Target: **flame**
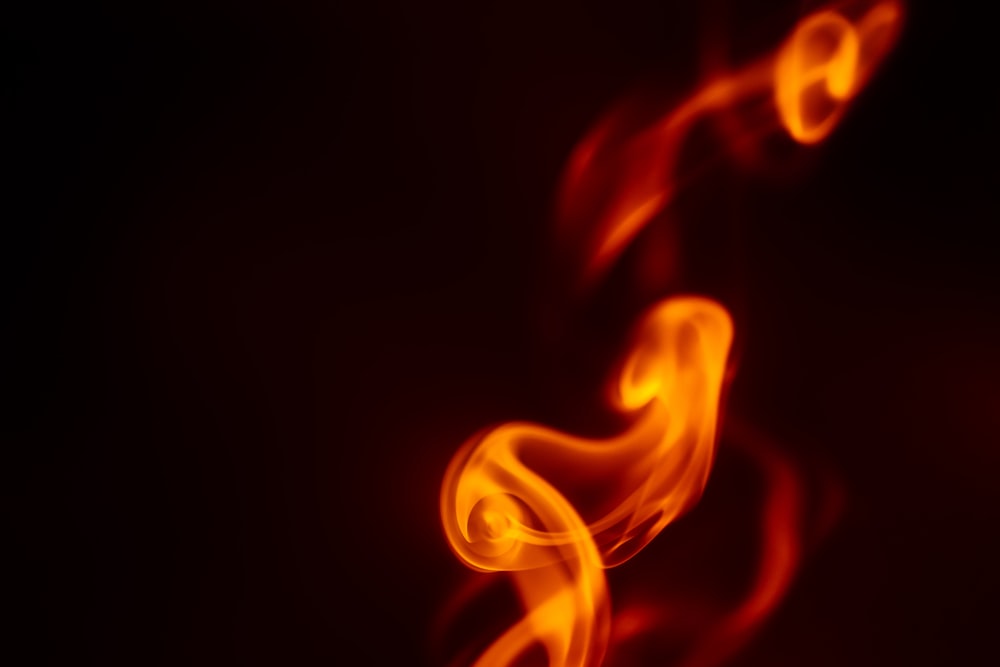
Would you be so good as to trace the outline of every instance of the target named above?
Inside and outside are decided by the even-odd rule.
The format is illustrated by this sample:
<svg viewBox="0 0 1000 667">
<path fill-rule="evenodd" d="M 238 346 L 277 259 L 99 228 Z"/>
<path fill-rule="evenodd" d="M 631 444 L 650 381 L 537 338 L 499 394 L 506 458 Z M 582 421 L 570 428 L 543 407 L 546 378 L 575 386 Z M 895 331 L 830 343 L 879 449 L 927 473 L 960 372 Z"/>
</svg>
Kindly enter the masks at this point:
<svg viewBox="0 0 1000 667">
<path fill-rule="evenodd" d="M 729 428 L 733 444 L 751 458 L 764 475 L 766 492 L 761 521 L 761 543 L 756 577 L 742 602 L 722 618 L 700 641 L 682 663 L 683 667 L 708 667 L 719 664 L 739 649 L 776 607 L 790 586 L 803 552 L 799 526 L 804 498 L 804 489 L 793 464 L 775 445 L 742 425 L 738 429 Z"/>
<path fill-rule="evenodd" d="M 633 115 L 629 107 L 618 108 L 601 121 L 572 153 L 561 187 L 557 209 L 564 244 L 577 248 L 584 283 L 591 284 L 601 277 L 640 231 L 667 207 L 683 184 L 674 175 L 682 147 L 695 125 L 710 114 L 719 114 L 761 96 L 770 96 L 774 106 L 772 127 L 782 127 L 797 143 L 815 144 L 828 135 L 844 115 L 847 102 L 861 90 L 897 40 L 904 14 L 900 0 L 881 0 L 854 21 L 840 11 L 826 9 L 807 16 L 797 24 L 781 48 L 733 72 L 721 72 L 675 108 L 637 129 L 628 125 Z M 740 137 L 730 137 L 729 149 L 740 150 Z M 757 129 L 763 135 L 773 128 Z"/>
<path fill-rule="evenodd" d="M 603 568 L 626 561 L 701 496 L 714 458 L 718 410 L 733 329 L 728 313 L 716 302 L 695 295 L 666 299 L 644 317 L 617 384 L 620 408 L 636 415 L 635 423 L 621 435 L 607 440 L 588 440 L 529 423 L 508 423 L 468 442 L 455 456 L 445 476 L 441 497 L 441 514 L 449 543 L 461 559 L 478 571 L 511 571 L 528 614 L 490 647 L 476 665 L 510 664 L 536 642 L 544 644 L 552 665 L 598 665 L 606 647 L 609 629 L 607 587 Z M 588 520 L 567 500 L 567 496 L 525 462 L 540 458 L 606 487 L 622 486 L 628 490 L 610 509 Z"/>
<path fill-rule="evenodd" d="M 628 560 L 701 497 L 714 461 L 721 402 L 727 379 L 727 362 L 734 333 L 731 319 L 724 306 L 699 295 L 669 297 L 653 306 L 640 320 L 613 387 L 614 406 L 633 421 L 620 435 L 604 440 L 590 440 L 533 423 L 507 423 L 473 437 L 460 448 L 447 468 L 440 494 L 440 513 L 447 540 L 454 553 L 474 571 L 510 573 L 526 613 L 480 655 L 476 666 L 511 665 L 539 644 L 556 667 L 599 665 L 611 636 L 610 602 L 604 570 Z M 634 132 L 625 114 L 612 114 L 596 126 L 570 157 L 558 202 L 560 227 L 582 253 L 581 276 L 591 283 L 602 276 L 646 225 L 667 207 L 681 184 L 674 176 L 683 143 L 697 121 L 707 114 L 729 110 L 756 96 L 774 102 L 773 123 L 802 144 L 816 143 L 828 135 L 895 39 L 903 12 L 899 0 L 881 0 L 857 18 L 845 10 L 824 9 L 801 20 L 779 50 L 739 70 L 716 77 L 675 108 Z M 730 644 L 748 634 L 775 606 L 789 584 L 800 554 L 794 531 L 798 489 L 793 474 L 776 455 L 761 453 L 761 463 L 773 489 L 763 525 L 765 550 L 759 575 L 745 602 L 728 616 L 718 631 Z"/>
<path fill-rule="evenodd" d="M 816 143 L 827 136 L 843 115 L 846 103 L 861 89 L 897 38 L 902 16 L 902 6 L 894 0 L 876 4 L 855 23 L 834 10 L 819 11 L 801 22 L 779 52 L 774 70 L 774 99 L 783 124 L 791 136 L 801 143 Z"/>
</svg>

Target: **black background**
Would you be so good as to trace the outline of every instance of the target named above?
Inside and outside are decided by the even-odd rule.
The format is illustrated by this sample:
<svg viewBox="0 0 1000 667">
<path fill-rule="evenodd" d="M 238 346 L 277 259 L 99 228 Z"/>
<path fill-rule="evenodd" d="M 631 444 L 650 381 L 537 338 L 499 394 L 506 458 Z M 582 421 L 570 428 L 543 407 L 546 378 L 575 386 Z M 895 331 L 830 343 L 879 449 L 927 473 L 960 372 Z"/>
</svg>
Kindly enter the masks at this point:
<svg viewBox="0 0 1000 667">
<path fill-rule="evenodd" d="M 696 83 L 699 34 L 707 24 L 725 27 L 736 55 L 763 52 L 786 32 L 803 9 L 793 3 L 749 5 L 632 1 L 601 3 L 241 3 L 213 2 L 32 4 L 5 17 L 8 176 L 3 248 L 4 511 L 8 521 L 5 651 L 20 664 L 189 665 L 437 664 L 427 639 L 430 620 L 465 573 L 444 545 L 436 514 L 438 484 L 450 454 L 469 434 L 492 421 L 548 417 L 572 428 L 557 372 L 572 356 L 537 330 L 537 284 L 544 279 L 551 200 L 566 156 L 594 120 L 636 82 L 652 80 L 681 97 Z M 981 665 L 996 663 L 1000 441 L 1000 277 L 991 229 L 999 219 L 995 77 L 987 47 L 985 9 L 972 2 L 914 2 L 900 46 L 836 131 L 790 182 L 750 176 L 740 186 L 742 236 L 738 314 L 743 357 L 731 400 L 740 413 L 802 455 L 824 459 L 845 484 L 847 508 L 839 526 L 807 562 L 786 602 L 737 665 Z M 740 498 L 711 482 L 705 500 L 722 507 Z"/>
</svg>

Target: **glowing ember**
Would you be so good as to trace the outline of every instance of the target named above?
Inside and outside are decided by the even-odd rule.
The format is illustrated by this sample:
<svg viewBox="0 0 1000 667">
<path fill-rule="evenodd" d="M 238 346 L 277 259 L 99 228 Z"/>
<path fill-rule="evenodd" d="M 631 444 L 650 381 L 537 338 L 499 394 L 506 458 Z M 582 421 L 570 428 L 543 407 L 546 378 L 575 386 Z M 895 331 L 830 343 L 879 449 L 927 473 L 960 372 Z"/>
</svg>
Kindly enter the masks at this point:
<svg viewBox="0 0 1000 667">
<path fill-rule="evenodd" d="M 616 437 L 595 442 L 531 423 L 509 423 L 472 438 L 456 453 L 444 477 L 439 506 L 448 544 L 465 564 L 478 571 L 511 573 L 526 614 L 487 648 L 476 665 L 510 665 L 536 645 L 544 647 L 551 665 L 598 665 L 610 641 L 610 606 L 604 569 L 626 561 L 701 497 L 713 463 L 733 325 L 725 308 L 708 298 L 688 295 L 671 297 L 653 306 L 641 320 L 616 380 L 613 395 L 620 410 L 635 417 L 630 427 Z M 834 10 L 822 10 L 801 21 L 777 53 L 710 82 L 683 103 L 641 131 L 622 137 L 619 119 L 611 115 L 580 144 L 568 166 L 560 201 L 562 233 L 582 240 L 580 273 L 589 282 L 601 277 L 643 227 L 667 206 L 677 186 L 673 172 L 685 138 L 700 116 L 730 108 L 746 97 L 774 94 L 775 118 L 796 141 L 812 144 L 826 137 L 843 114 L 845 103 L 859 90 L 895 39 L 902 13 L 898 1 L 888 0 L 872 6 L 855 21 Z M 717 664 L 774 608 L 790 581 L 800 555 L 795 528 L 799 490 L 786 462 L 765 445 L 751 449 L 770 482 L 760 572 L 746 600 L 719 625 L 711 643 L 691 654 L 691 664 Z M 636 633 L 645 622 L 636 617 L 618 636 Z"/>
</svg>

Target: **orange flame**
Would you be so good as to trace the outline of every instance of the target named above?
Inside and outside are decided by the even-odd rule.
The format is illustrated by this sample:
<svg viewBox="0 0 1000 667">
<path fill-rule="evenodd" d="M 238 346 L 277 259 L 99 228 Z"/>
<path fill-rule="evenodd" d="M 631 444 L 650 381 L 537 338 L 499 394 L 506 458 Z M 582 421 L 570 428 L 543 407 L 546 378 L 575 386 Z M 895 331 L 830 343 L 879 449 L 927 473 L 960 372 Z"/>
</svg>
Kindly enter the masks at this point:
<svg viewBox="0 0 1000 667">
<path fill-rule="evenodd" d="M 461 560 L 476 571 L 511 573 L 525 611 L 524 617 L 492 643 L 475 663 L 480 666 L 509 665 L 540 644 L 555 667 L 599 665 L 610 640 L 610 606 L 604 569 L 625 562 L 700 498 L 712 466 L 733 327 L 729 314 L 720 304 L 699 296 L 676 296 L 658 303 L 643 317 L 622 366 L 614 394 L 619 410 L 635 416 L 631 426 L 614 438 L 592 441 L 531 423 L 507 423 L 472 438 L 456 453 L 445 474 L 440 497 L 441 518 L 449 545 Z M 583 276 L 591 282 L 604 273 L 643 228 L 668 205 L 678 186 L 673 177 L 681 147 L 695 122 L 708 113 L 729 109 L 750 96 L 773 96 L 775 127 L 779 122 L 796 142 L 815 143 L 827 135 L 843 115 L 845 103 L 860 89 L 894 41 L 902 14 L 899 0 L 881 0 L 856 20 L 829 8 L 802 19 L 777 53 L 708 83 L 680 105 L 640 132 L 628 133 L 620 117 L 610 116 L 580 143 L 568 166 L 559 201 L 563 231 L 583 238 Z M 765 555 L 758 579 L 746 601 L 728 618 L 720 632 L 732 638 L 749 632 L 775 605 L 787 587 L 798 560 L 798 544 L 790 531 L 796 486 L 780 458 L 761 455 L 774 489 L 764 528 L 771 550 Z"/>
<path fill-rule="evenodd" d="M 842 117 L 848 101 L 859 92 L 896 41 L 903 16 L 901 0 L 881 0 L 855 21 L 832 9 L 822 10 L 801 20 L 778 52 L 764 57 L 735 72 L 719 75 L 675 108 L 639 130 L 629 130 L 623 108 L 601 121 L 573 152 L 564 176 L 558 203 L 558 215 L 567 246 L 579 246 L 584 281 L 591 282 L 601 277 L 642 229 L 667 207 L 682 185 L 673 176 L 685 140 L 699 120 L 762 95 L 770 95 L 775 106 L 774 127 L 781 125 L 796 142 L 814 144 L 829 134 Z"/>
<path fill-rule="evenodd" d="M 876 4 L 856 22 L 852 22 L 836 11 L 828 10 L 818 12 L 803 20 L 779 52 L 774 70 L 774 97 L 783 125 L 794 139 L 802 143 L 815 143 L 826 137 L 842 116 L 846 103 L 862 88 L 895 41 L 901 24 L 902 8 L 898 1 L 891 0 Z"/>
<path fill-rule="evenodd" d="M 618 387 L 621 408 L 639 415 L 632 428 L 607 441 L 590 441 L 533 424 L 508 423 L 468 442 L 456 455 L 446 473 L 441 496 L 441 511 L 447 538 L 459 557 L 477 570 L 512 572 L 528 615 L 489 648 L 477 665 L 510 664 L 536 642 L 543 642 L 553 665 L 599 665 L 608 637 L 607 594 L 603 568 L 627 560 L 702 494 L 714 456 L 716 423 L 727 358 L 733 332 L 729 316 L 721 306 L 707 299 L 692 296 L 669 299 L 656 306 L 644 319 L 632 349 L 624 363 Z M 594 484 L 628 489 L 621 501 L 590 520 L 582 516 L 565 495 L 526 462 L 572 467 L 572 473 Z"/>
</svg>

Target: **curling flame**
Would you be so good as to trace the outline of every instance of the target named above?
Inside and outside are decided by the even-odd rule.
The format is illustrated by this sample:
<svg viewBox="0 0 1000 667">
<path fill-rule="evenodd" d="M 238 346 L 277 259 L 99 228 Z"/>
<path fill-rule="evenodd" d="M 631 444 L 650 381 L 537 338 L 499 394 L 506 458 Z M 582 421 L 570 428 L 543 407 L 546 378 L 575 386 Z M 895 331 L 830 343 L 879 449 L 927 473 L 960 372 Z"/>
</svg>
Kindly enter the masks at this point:
<svg viewBox="0 0 1000 667">
<path fill-rule="evenodd" d="M 866 82 L 875 66 L 880 62 L 897 37 L 901 16 L 901 7 L 897 2 L 890 1 L 876 4 L 857 23 L 853 23 L 839 13 L 829 10 L 816 13 L 801 22 L 779 53 L 774 71 L 774 97 L 784 126 L 794 139 L 802 143 L 816 143 L 827 136 L 842 116 L 846 103 Z"/>
<path fill-rule="evenodd" d="M 489 648 L 477 665 L 510 664 L 535 642 L 542 642 L 553 665 L 592 665 L 600 663 L 607 643 L 608 629 L 606 582 L 602 568 L 625 561 L 700 497 L 713 461 L 717 418 L 728 352 L 733 332 L 729 316 L 719 304 L 697 296 L 667 299 L 649 312 L 625 361 L 618 387 L 621 408 L 638 415 L 631 429 L 607 441 L 590 441 L 533 424 L 509 423 L 467 443 L 454 458 L 446 474 L 441 497 L 441 512 L 448 540 L 459 557 L 477 570 L 513 572 L 527 615 Z M 607 486 L 622 488 L 620 501 L 591 520 L 582 516 L 561 491 L 525 463 L 535 457 Z"/>
<path fill-rule="evenodd" d="M 774 101 L 773 127 L 781 126 L 796 142 L 814 144 L 828 135 L 843 116 L 848 101 L 860 91 L 896 41 L 904 14 L 899 0 L 881 0 L 854 22 L 839 11 L 823 10 L 801 20 L 777 54 L 768 55 L 736 71 L 718 75 L 675 108 L 639 129 L 629 127 L 625 108 L 614 111 L 594 128 L 574 151 L 564 177 L 558 202 L 558 214 L 565 245 L 575 247 L 585 283 L 598 280 L 646 225 L 665 210 L 682 185 L 673 175 L 684 142 L 698 122 L 711 114 L 725 111 L 765 94 Z"/>
<path fill-rule="evenodd" d="M 592 666 L 602 661 L 610 636 L 609 600 L 604 569 L 626 561 L 700 498 L 714 460 L 719 414 L 733 332 L 730 316 L 720 304 L 697 295 L 668 298 L 647 311 L 625 358 L 614 394 L 619 410 L 634 416 L 630 428 L 608 440 L 589 440 L 535 424 L 510 422 L 472 438 L 453 457 L 441 487 L 440 512 L 447 540 L 458 557 L 476 571 L 511 573 L 525 611 L 523 618 L 491 644 L 479 658 L 477 666 L 509 665 L 540 644 L 554 666 Z M 614 114 L 581 143 L 569 163 L 560 198 L 560 223 L 581 252 L 583 278 L 593 281 L 609 268 L 641 230 L 668 205 L 678 186 L 673 176 L 684 140 L 698 119 L 757 96 L 774 101 L 773 126 L 782 125 L 796 142 L 814 143 L 826 137 L 844 113 L 844 104 L 858 92 L 894 41 L 902 14 L 899 0 L 881 0 L 855 21 L 839 11 L 823 10 L 803 19 L 779 51 L 738 71 L 716 78 L 662 118 L 634 133 Z M 786 588 L 797 561 L 796 543 L 784 528 L 794 522 L 781 509 L 795 507 L 783 466 L 773 463 L 778 511 L 765 529 L 772 547 L 754 591 L 720 631 L 727 637 L 744 636 L 772 609 Z"/>
</svg>

